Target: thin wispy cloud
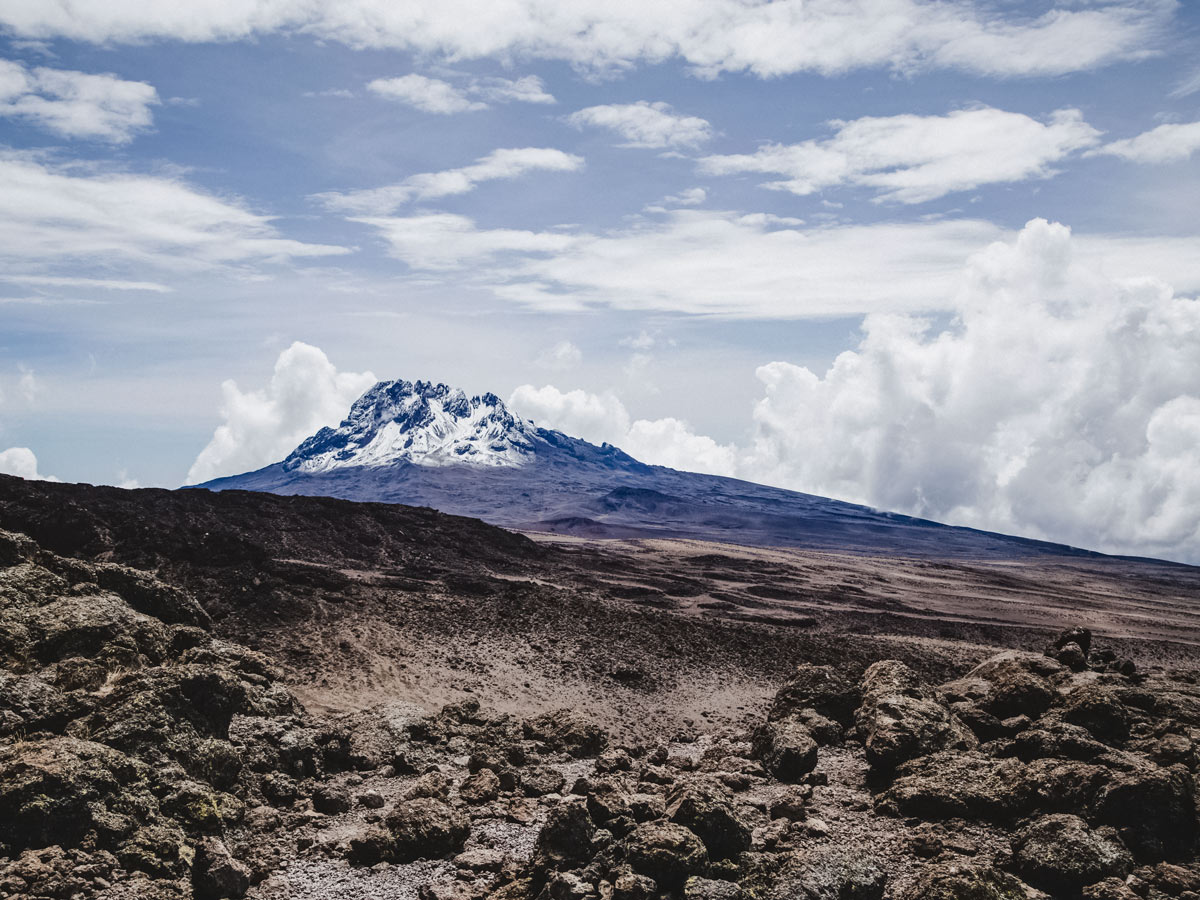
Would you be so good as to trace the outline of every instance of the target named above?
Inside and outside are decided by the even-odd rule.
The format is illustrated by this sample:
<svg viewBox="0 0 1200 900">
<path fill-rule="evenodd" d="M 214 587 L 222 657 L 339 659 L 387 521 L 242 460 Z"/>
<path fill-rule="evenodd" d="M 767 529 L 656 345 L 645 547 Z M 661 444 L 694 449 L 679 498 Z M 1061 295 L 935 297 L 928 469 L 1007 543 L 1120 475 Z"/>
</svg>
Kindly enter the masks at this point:
<svg viewBox="0 0 1200 900">
<path fill-rule="evenodd" d="M 878 200 L 920 204 L 955 192 L 972 190 L 985 185 L 1048 177 L 1054 173 L 1054 165 L 1079 150 L 1096 145 L 1101 133 L 1086 123 L 1078 110 L 1059 110 L 1045 123 L 1026 115 L 989 108 L 955 111 L 943 116 L 903 115 L 833 123 L 834 136 L 790 145 L 769 144 L 750 154 L 708 156 L 700 160 L 700 171 L 708 175 L 759 174 L 782 176 L 761 186 L 802 196 L 844 185 L 873 189 Z"/>
<path fill-rule="evenodd" d="M 269 216 L 251 211 L 243 204 L 203 192 L 178 179 L 120 172 L 80 174 L 73 168 L 57 167 L 29 158 L 12 155 L 0 158 L 0 259 L 23 263 L 86 260 L 140 264 L 169 269 L 193 269 L 225 264 L 337 255 L 349 252 L 343 247 L 290 240 L 280 235 Z"/>
<path fill-rule="evenodd" d="M 515 179 L 533 172 L 577 172 L 585 165 L 582 157 L 551 148 L 528 148 L 497 149 L 468 166 L 436 172 L 416 174 L 397 184 L 376 188 L 341 193 L 325 192 L 312 197 L 332 210 L 363 215 L 385 215 L 410 202 L 440 198 L 468 193 L 484 182 Z"/>
<path fill-rule="evenodd" d="M 1135 163 L 1148 164 L 1159 164 L 1183 162 L 1200 150 L 1200 122 L 1164 124 L 1134 137 L 1111 142 L 1093 151 L 1093 155 L 1112 155 Z"/>
</svg>

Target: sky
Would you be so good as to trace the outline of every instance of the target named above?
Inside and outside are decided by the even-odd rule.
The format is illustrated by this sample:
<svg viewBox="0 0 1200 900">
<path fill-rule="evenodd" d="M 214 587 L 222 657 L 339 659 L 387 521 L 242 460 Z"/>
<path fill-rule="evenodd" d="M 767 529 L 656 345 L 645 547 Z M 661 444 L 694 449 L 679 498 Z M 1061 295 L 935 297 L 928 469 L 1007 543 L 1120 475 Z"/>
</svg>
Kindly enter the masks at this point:
<svg viewBox="0 0 1200 900">
<path fill-rule="evenodd" d="M 1148 0 L 681 0 L 672 3 L 424 0 L 222 0 L 166 5 L 120 0 L 0 0 L 0 472 L 94 483 L 175 487 L 276 462 L 316 428 L 336 422 L 374 379 L 426 379 L 499 395 L 539 424 L 620 446 L 645 461 L 737 477 L 937 519 L 1105 550 L 1200 562 L 1200 3 Z"/>
</svg>

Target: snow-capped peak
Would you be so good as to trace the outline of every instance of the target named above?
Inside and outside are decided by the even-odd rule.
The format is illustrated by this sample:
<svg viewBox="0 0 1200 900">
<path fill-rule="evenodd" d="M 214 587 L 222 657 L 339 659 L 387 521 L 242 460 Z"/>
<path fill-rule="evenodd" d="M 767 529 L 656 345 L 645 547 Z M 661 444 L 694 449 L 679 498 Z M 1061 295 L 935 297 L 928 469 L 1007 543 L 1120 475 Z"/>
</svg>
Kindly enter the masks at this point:
<svg viewBox="0 0 1200 900">
<path fill-rule="evenodd" d="M 509 467 L 520 466 L 531 460 L 540 437 L 532 423 L 514 416 L 494 393 L 468 397 L 463 391 L 424 381 L 408 382 L 403 380 L 379 382 L 354 403 L 346 419 L 336 428 L 325 428 L 306 440 L 284 462 L 284 470 L 314 473 L 349 467 L 374 467 L 403 463 L 431 466 L 461 465 Z"/>
</svg>

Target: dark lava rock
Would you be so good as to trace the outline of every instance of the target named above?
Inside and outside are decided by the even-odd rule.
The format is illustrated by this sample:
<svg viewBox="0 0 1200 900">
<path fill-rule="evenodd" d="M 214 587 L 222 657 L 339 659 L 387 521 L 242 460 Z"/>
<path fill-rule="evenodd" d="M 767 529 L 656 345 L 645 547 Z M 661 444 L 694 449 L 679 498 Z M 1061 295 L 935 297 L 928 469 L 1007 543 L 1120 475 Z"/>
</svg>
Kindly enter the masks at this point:
<svg viewBox="0 0 1200 900">
<path fill-rule="evenodd" d="M 1080 672 L 1088 669 L 1088 661 L 1086 652 L 1076 643 L 1070 642 L 1055 650 L 1054 657 L 1065 666 L 1076 672 Z"/>
<path fill-rule="evenodd" d="M 738 884 L 732 882 L 693 876 L 686 881 L 683 892 L 684 900 L 742 900 L 746 896 Z"/>
<path fill-rule="evenodd" d="M 1033 900 L 1044 895 L 1034 891 L 1014 876 L 989 866 L 975 866 L 952 863 L 931 868 L 903 895 L 903 900 Z"/>
<path fill-rule="evenodd" d="M 213 837 L 201 842 L 196 846 L 192 872 L 192 884 L 195 900 L 221 900 L 225 898 L 242 898 L 249 888 L 249 868 L 232 857 L 222 841 Z"/>
<path fill-rule="evenodd" d="M 810 710 L 843 726 L 853 724 L 855 711 L 861 703 L 861 690 L 858 680 L 842 668 L 801 664 L 797 668 L 791 679 L 776 693 L 767 718 L 771 720 L 783 719 L 805 710 Z"/>
<path fill-rule="evenodd" d="M 548 766 L 532 766 L 522 772 L 520 776 L 520 787 L 525 795 L 534 797 L 554 793 L 561 793 L 565 785 L 565 777 L 558 770 Z"/>
<path fill-rule="evenodd" d="M 690 876 L 706 874 L 709 861 L 708 854 L 704 844 L 696 834 L 681 825 L 669 822 L 651 822 L 640 825 L 631 832 L 625 842 L 626 854 L 629 862 L 636 871 L 654 880 L 660 888 L 673 889 L 682 885 Z"/>
<path fill-rule="evenodd" d="M 721 786 L 703 781 L 678 786 L 669 794 L 666 815 L 672 822 L 684 826 L 701 838 L 711 859 L 718 860 L 734 856 L 750 847 L 752 829 L 736 815 L 731 805 L 728 791 Z"/>
<path fill-rule="evenodd" d="M 1073 642 L 1086 654 L 1090 651 L 1092 640 L 1092 634 L 1089 629 L 1079 626 L 1075 626 L 1060 633 L 1054 642 L 1054 649 L 1061 650 Z"/>
<path fill-rule="evenodd" d="M 397 862 L 407 862 L 417 859 L 441 857 L 460 852 L 470 832 L 470 824 L 465 816 L 446 804 L 431 798 L 417 798 L 399 803 L 385 818 L 385 823 L 392 836 L 392 849 Z"/>
<path fill-rule="evenodd" d="M 484 768 L 464 779 L 459 789 L 459 795 L 467 804 L 477 805 L 490 802 L 498 797 L 500 786 L 500 780 L 492 769 Z"/>
<path fill-rule="evenodd" d="M 1082 887 L 1109 877 L 1127 875 L 1133 866 L 1133 859 L 1112 832 L 1091 831 L 1083 820 L 1073 815 L 1057 814 L 1040 817 L 1019 832 L 1013 839 L 1014 865 L 1017 872 L 1030 884 L 1059 895 L 1076 895 Z"/>
<path fill-rule="evenodd" d="M 921 687 L 915 674 L 900 661 L 887 660 L 875 663 L 867 669 L 863 679 L 863 702 L 856 715 L 857 726 L 864 738 L 868 762 L 874 768 L 890 771 L 903 762 L 938 751 L 955 749 L 964 750 L 978 746 L 977 738 L 943 704 L 934 699 Z"/>
<path fill-rule="evenodd" d="M 790 788 L 769 804 L 768 813 L 771 819 L 784 818 L 796 821 L 805 820 L 807 813 L 807 807 L 812 797 L 813 789 L 809 784 Z"/>
<path fill-rule="evenodd" d="M 1123 841 L 1139 862 L 1154 862 L 1186 856 L 1194 852 L 1197 836 L 1194 778 L 1182 765 L 1168 768 L 1150 767 L 1129 772 L 1113 773 L 1104 783 L 1096 803 L 1096 820 L 1116 827 Z"/>
<path fill-rule="evenodd" d="M 968 702 L 999 720 L 1023 715 L 1036 720 L 1053 704 L 1056 695 L 1052 679 L 1065 671 L 1061 665 L 1043 655 L 1013 651 L 1007 651 L 989 658 L 972 669 L 966 675 L 940 686 L 939 691 L 948 702 Z"/>
<path fill-rule="evenodd" d="M 318 812 L 326 814 L 338 814 L 350 810 L 352 803 L 350 792 L 346 788 L 339 785 L 326 784 L 318 786 L 313 792 L 312 797 L 313 808 Z"/>
<path fill-rule="evenodd" d="M 536 840 L 534 861 L 537 866 L 544 869 L 557 869 L 585 862 L 591 857 L 591 843 L 596 830 L 583 800 L 573 799 L 559 804 L 552 808 Z"/>
<path fill-rule="evenodd" d="M 623 872 L 613 881 L 613 900 L 650 900 L 658 895 L 657 885 L 654 880 L 646 876 L 633 872 Z"/>
<path fill-rule="evenodd" d="M 878 861 L 864 848 L 833 847 L 808 855 L 798 856 L 784 868 L 771 892 L 771 900 L 881 900 L 887 885 L 887 873 Z"/>
<path fill-rule="evenodd" d="M 1065 721 L 1083 727 L 1099 740 L 1114 743 L 1124 742 L 1130 735 L 1131 715 L 1114 691 L 1099 685 L 1091 684 L 1072 691 L 1065 700 L 1062 715 Z"/>
<path fill-rule="evenodd" d="M 575 757 L 596 756 L 606 748 L 608 738 L 603 729 L 569 710 L 561 710 L 544 714 L 523 723 L 523 730 L 526 738 L 543 742 L 551 749 L 566 752 Z"/>
<path fill-rule="evenodd" d="M 42 847 L 55 844 L 71 847 L 79 843 L 89 831 L 95 831 L 111 843 L 133 830 L 134 822 L 116 810 L 123 803 L 154 803 L 145 793 L 151 773 L 146 766 L 109 747 L 69 737 L 51 737 L 0 748 L 0 842 L 17 849 Z"/>
<path fill-rule="evenodd" d="M 768 771 L 782 781 L 795 782 L 812 772 L 817 763 L 818 745 L 806 727 L 793 717 L 764 723 L 755 730 L 752 743 L 752 751 Z"/>
</svg>

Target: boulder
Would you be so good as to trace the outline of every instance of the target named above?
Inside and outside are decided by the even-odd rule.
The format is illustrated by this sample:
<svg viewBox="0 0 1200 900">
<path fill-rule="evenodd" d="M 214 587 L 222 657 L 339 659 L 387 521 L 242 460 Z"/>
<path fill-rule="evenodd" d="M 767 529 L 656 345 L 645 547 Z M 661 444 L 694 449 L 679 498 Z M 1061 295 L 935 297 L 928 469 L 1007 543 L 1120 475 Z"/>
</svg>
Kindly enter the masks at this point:
<svg viewBox="0 0 1200 900">
<path fill-rule="evenodd" d="M 817 763 L 818 745 L 807 729 L 794 717 L 765 722 L 755 730 L 752 742 L 752 752 L 762 763 L 765 768 L 781 781 L 795 782 L 812 772 Z"/>
<path fill-rule="evenodd" d="M 863 677 L 863 702 L 856 714 L 857 726 L 864 739 L 868 761 L 872 768 L 890 772 L 903 762 L 938 751 L 972 749 L 979 744 L 974 734 L 955 717 L 946 706 L 934 699 L 920 685 L 915 674 L 904 664 L 891 659 L 872 664 Z"/>
<path fill-rule="evenodd" d="M 352 800 L 350 793 L 344 786 L 333 784 L 323 784 L 315 788 L 312 795 L 313 808 L 318 812 L 331 815 L 345 812 L 351 808 Z"/>
<path fill-rule="evenodd" d="M 809 855 L 795 857 L 780 873 L 770 895 L 773 900 L 882 900 L 887 884 L 887 872 L 865 847 L 839 847 L 828 848 Z"/>
<path fill-rule="evenodd" d="M 520 778 L 520 787 L 525 795 L 535 797 L 553 793 L 561 793 L 565 785 L 565 777 L 557 770 L 548 766 L 532 766 L 522 772 Z"/>
<path fill-rule="evenodd" d="M 1024 765 L 1015 759 L 997 759 L 974 751 L 966 753 L 942 752 L 919 758 L 901 766 L 893 783 L 880 799 L 880 803 L 906 815 L 932 820 L 956 818 L 1005 822 L 1028 809 L 1032 801 L 1029 785 L 1024 781 Z"/>
<path fill-rule="evenodd" d="M 729 792 L 722 786 L 702 780 L 679 786 L 668 795 L 666 814 L 670 821 L 686 827 L 703 841 L 710 859 L 717 860 L 735 856 L 750 847 L 752 829 L 736 815 L 730 803 Z"/>
<path fill-rule="evenodd" d="M 1121 743 L 1128 739 L 1130 731 L 1131 715 L 1114 691 L 1097 684 L 1088 684 L 1073 691 L 1067 696 L 1063 704 L 1062 717 L 1067 722 L 1084 728 L 1099 740 L 1111 743 Z"/>
<path fill-rule="evenodd" d="M 1015 651 L 1007 651 L 989 658 L 976 666 L 965 675 L 940 687 L 939 692 L 949 702 L 966 701 L 999 720 L 1023 715 L 1036 720 L 1054 703 L 1055 691 L 1050 678 L 1063 672 L 1062 666 L 1042 655 Z"/>
<path fill-rule="evenodd" d="M 459 795 L 467 804 L 476 805 L 490 802 L 498 797 L 500 789 L 500 780 L 493 770 L 484 767 L 474 774 L 467 777 L 460 786 Z"/>
<path fill-rule="evenodd" d="M 1048 900 L 1044 894 L 1031 888 L 1014 876 L 990 866 L 950 863 L 929 868 L 903 895 L 903 900 L 1040 900 Z"/>
<path fill-rule="evenodd" d="M 1013 839 L 1014 868 L 1028 883 L 1057 895 L 1075 896 L 1085 886 L 1109 877 L 1124 877 L 1133 867 L 1132 857 L 1111 830 L 1092 831 L 1080 817 L 1067 814 L 1055 814 L 1040 817 L 1020 831 Z"/>
<path fill-rule="evenodd" d="M 196 845 L 192 869 L 192 887 L 195 900 L 219 900 L 244 897 L 249 887 L 249 870 L 247 866 L 232 857 L 222 841 L 210 837 Z"/>
<path fill-rule="evenodd" d="M 417 798 L 399 803 L 385 818 L 385 823 L 392 836 L 392 851 L 397 862 L 406 862 L 418 859 L 442 857 L 460 852 L 470 832 L 469 822 L 465 816 L 443 802 L 430 798 Z"/>
<path fill-rule="evenodd" d="M 680 887 L 690 876 L 706 874 L 709 862 L 708 854 L 704 844 L 698 836 L 684 826 L 669 822 L 649 822 L 638 826 L 628 835 L 625 845 L 627 859 L 636 871 L 654 880 L 660 888 L 671 890 Z"/>
<path fill-rule="evenodd" d="M 1131 772 L 1113 773 L 1100 790 L 1096 803 L 1096 819 L 1117 829 L 1123 841 L 1139 862 L 1149 863 L 1186 856 L 1194 852 L 1197 836 L 1197 826 L 1193 777 L 1182 765 L 1165 768 L 1149 766 Z"/>
<path fill-rule="evenodd" d="M 776 694 L 767 717 L 772 721 L 783 719 L 807 710 L 843 726 L 848 726 L 853 723 L 855 711 L 861 702 L 861 691 L 858 680 L 841 667 L 800 664 L 796 669 L 792 677 Z"/>
<path fill-rule="evenodd" d="M 603 729 L 570 710 L 558 710 L 524 721 L 522 725 L 525 738 L 543 742 L 551 749 L 565 752 L 576 758 L 595 756 L 604 750 L 607 744 L 607 736 Z"/>
<path fill-rule="evenodd" d="M 549 812 L 545 823 L 539 832 L 536 840 L 534 859 L 535 865 L 543 869 L 556 869 L 584 863 L 591 858 L 591 843 L 596 830 L 583 800 L 573 799 L 556 805 Z"/>
</svg>

